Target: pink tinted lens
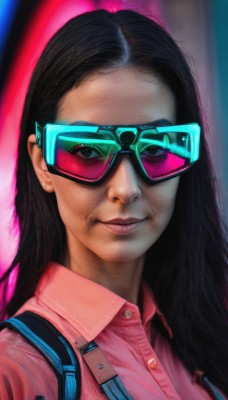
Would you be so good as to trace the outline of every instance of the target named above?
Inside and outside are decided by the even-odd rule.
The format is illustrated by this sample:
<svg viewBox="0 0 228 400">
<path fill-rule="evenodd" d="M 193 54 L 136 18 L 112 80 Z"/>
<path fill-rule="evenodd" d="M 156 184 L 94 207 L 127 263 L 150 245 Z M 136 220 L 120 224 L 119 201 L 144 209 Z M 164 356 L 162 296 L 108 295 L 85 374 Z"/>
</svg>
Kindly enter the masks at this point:
<svg viewBox="0 0 228 400">
<path fill-rule="evenodd" d="M 141 162 L 149 177 L 153 179 L 160 178 L 174 174 L 179 171 L 181 171 L 185 169 L 189 166 L 189 164 L 186 159 L 183 158 L 174 154 L 166 152 L 165 151 L 161 157 L 153 157 L 149 155 L 143 155 L 141 158 Z"/>
<path fill-rule="evenodd" d="M 97 150 L 79 143 L 75 145 L 73 142 L 69 143 L 65 143 L 59 140 L 56 147 L 55 154 L 55 168 L 59 171 L 67 175 L 86 181 L 95 181 L 100 179 L 104 175 L 107 170 L 110 163 L 113 157 L 113 152 L 109 151 L 104 152 L 101 154 Z"/>
</svg>

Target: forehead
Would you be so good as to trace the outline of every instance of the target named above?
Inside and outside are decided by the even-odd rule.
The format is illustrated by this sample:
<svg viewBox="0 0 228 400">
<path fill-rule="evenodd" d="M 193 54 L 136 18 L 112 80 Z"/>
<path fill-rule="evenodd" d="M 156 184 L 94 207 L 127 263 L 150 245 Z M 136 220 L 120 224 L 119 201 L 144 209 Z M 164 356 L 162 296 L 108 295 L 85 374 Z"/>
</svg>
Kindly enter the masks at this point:
<svg viewBox="0 0 228 400">
<path fill-rule="evenodd" d="M 79 86 L 69 91 L 60 101 L 56 120 L 71 123 L 78 120 L 82 120 L 98 124 L 137 124 L 149 122 L 159 119 L 167 119 L 174 123 L 175 121 L 175 102 L 174 97 L 170 89 L 153 73 L 146 71 L 141 71 L 134 68 L 113 68 L 94 72 L 81 82 Z"/>
</svg>

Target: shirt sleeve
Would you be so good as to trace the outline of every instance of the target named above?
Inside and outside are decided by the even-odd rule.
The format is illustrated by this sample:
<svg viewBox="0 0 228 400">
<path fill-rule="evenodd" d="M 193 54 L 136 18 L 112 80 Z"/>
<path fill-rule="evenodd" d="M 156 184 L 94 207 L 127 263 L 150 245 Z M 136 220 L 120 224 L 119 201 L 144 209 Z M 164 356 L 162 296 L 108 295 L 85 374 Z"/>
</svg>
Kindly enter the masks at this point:
<svg viewBox="0 0 228 400">
<path fill-rule="evenodd" d="M 35 400 L 36 396 L 43 396 L 45 400 L 58 399 L 57 380 L 54 373 L 44 358 L 28 343 L 18 334 L 16 332 L 5 329 L 0 333 L 0 400 Z"/>
</svg>

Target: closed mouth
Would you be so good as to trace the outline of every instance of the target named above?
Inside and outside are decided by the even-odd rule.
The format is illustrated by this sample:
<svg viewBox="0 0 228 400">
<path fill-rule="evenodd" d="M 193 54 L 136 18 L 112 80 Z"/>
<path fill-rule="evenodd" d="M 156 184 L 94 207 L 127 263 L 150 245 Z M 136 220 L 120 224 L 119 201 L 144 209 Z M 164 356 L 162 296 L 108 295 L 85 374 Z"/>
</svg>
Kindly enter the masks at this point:
<svg viewBox="0 0 228 400">
<path fill-rule="evenodd" d="M 129 218 L 125 219 L 119 218 L 115 218 L 117 219 L 114 219 L 102 222 L 101 220 L 101 223 L 104 227 L 114 235 L 127 236 L 135 234 L 141 226 L 142 224 L 147 218 L 137 219 L 139 218 Z"/>
<path fill-rule="evenodd" d="M 114 225 L 127 225 L 136 224 L 141 222 L 145 220 L 147 218 L 138 219 L 140 218 L 129 218 L 125 219 L 119 218 L 115 218 L 117 219 L 114 219 L 106 221 L 102 221 L 103 224 Z"/>
</svg>

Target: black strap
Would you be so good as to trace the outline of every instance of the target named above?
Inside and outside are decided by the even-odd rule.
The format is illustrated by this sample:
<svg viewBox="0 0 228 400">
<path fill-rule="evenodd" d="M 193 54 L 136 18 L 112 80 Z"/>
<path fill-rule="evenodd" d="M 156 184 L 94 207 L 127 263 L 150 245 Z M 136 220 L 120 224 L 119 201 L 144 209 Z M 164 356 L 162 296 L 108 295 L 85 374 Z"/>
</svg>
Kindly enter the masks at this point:
<svg viewBox="0 0 228 400">
<path fill-rule="evenodd" d="M 88 342 L 81 336 L 76 339 L 75 344 L 81 353 L 85 362 L 92 373 L 99 386 L 100 386 L 101 392 L 105 393 L 106 397 L 110 400 L 134 400 L 121 381 L 115 370 L 106 357 L 104 353 L 95 341 Z"/>
<path fill-rule="evenodd" d="M 0 331 L 6 327 L 14 330 L 21 334 L 27 341 L 41 353 L 51 366 L 58 380 L 58 400 L 79 400 L 81 385 L 81 375 L 79 362 L 75 352 L 70 344 L 64 336 L 48 321 L 44 318 L 32 312 L 27 311 L 22 314 L 4 321 L 0 325 Z M 134 400 L 132 396 L 127 391 L 117 374 L 114 372 L 111 378 L 99 383 L 102 392 L 104 392 L 109 400 Z M 97 349 L 102 357 L 102 363 L 97 363 L 97 368 L 105 368 L 109 364 L 104 354 L 94 341 L 88 343 L 81 336 L 78 343 L 76 339 L 76 346 L 80 351 L 92 373 L 97 381 L 96 365 L 93 369 L 85 357 L 96 351 Z M 203 386 L 215 400 L 224 400 L 224 398 L 216 388 L 201 371 L 196 371 L 194 379 Z M 44 397 L 37 395 L 36 400 L 44 399 Z"/>
<path fill-rule="evenodd" d="M 0 324 L 0 330 L 6 327 L 16 331 L 41 353 L 53 369 L 58 381 L 58 400 L 79 400 L 80 394 L 80 390 L 81 378 L 79 361 L 71 345 L 63 335 L 48 321 L 42 317 L 34 313 L 28 311 L 20 315 L 11 318 L 5 321 Z"/>
<path fill-rule="evenodd" d="M 212 399 L 217 400 L 225 400 L 223 396 L 212 383 L 205 375 L 202 379 L 202 384 L 204 387 L 208 392 L 211 395 Z"/>
<path fill-rule="evenodd" d="M 79 362 L 77 357 L 72 347 L 65 337 L 48 321 L 44 318 L 30 311 L 24 313 L 6 320 L 0 324 L 0 330 L 6 327 L 15 330 L 43 355 L 54 371 L 58 381 L 58 400 L 78 400 L 80 395 L 81 378 Z M 111 378 L 102 382 L 98 382 L 101 390 L 109 400 L 135 400 L 127 391 L 120 379 L 115 373 Z M 96 347 L 105 358 L 103 353 L 93 340 L 84 349 L 84 355 Z M 45 399 L 41 396 L 37 395 L 36 400 Z M 95 378 L 94 370 L 91 371 Z"/>
<path fill-rule="evenodd" d="M 194 373 L 193 380 L 199 384 L 204 387 L 205 391 L 206 390 L 213 400 L 225 400 L 225 399 L 215 386 L 208 378 L 203 371 L 199 370 L 196 370 Z"/>
<path fill-rule="evenodd" d="M 101 384 L 102 391 L 104 392 L 109 400 L 134 400 L 134 399 L 129 393 L 126 389 L 117 374 L 116 376 L 105 382 L 106 383 Z"/>
</svg>

